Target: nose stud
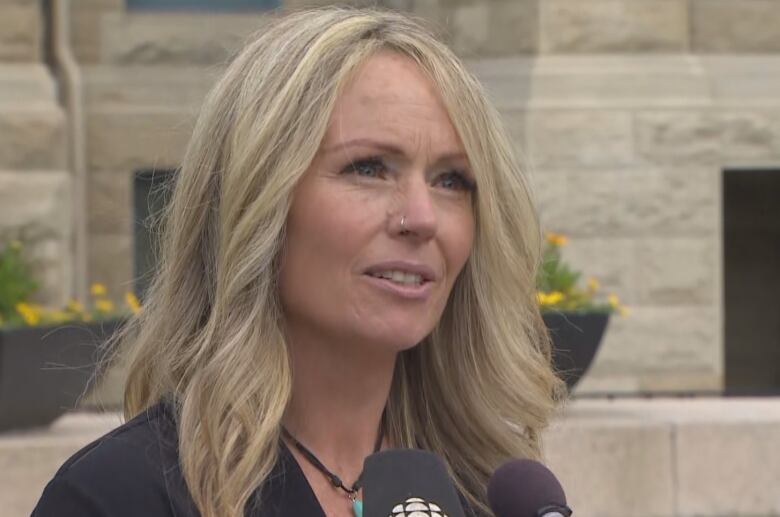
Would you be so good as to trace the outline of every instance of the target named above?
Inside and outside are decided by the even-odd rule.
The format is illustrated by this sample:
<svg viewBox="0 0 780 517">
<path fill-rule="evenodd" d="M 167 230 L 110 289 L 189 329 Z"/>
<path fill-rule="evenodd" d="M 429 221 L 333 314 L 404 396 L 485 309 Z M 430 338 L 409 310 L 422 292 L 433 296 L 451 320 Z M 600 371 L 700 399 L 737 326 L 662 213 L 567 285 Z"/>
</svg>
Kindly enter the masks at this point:
<svg viewBox="0 0 780 517">
<path fill-rule="evenodd" d="M 407 229 L 405 228 L 406 218 L 407 217 L 403 216 L 401 217 L 400 226 L 400 232 L 401 234 L 405 234 L 407 233 Z"/>
</svg>

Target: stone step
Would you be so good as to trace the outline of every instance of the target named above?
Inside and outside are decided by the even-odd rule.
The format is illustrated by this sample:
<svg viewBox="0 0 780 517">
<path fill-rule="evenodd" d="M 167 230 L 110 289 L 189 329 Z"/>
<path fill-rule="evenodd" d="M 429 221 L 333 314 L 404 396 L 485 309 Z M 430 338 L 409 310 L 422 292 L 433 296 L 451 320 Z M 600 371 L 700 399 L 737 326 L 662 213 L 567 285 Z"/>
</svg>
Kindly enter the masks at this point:
<svg viewBox="0 0 780 517">
<path fill-rule="evenodd" d="M 22 103 L 18 105 L 0 104 L 0 169 L 15 169 L 19 170 L 40 169 L 66 169 L 66 140 L 65 117 L 62 109 L 51 101 L 40 100 L 40 102 Z"/>
<path fill-rule="evenodd" d="M 780 493 L 777 489 L 780 469 L 780 399 L 583 399 L 573 400 L 545 434 L 546 461 L 566 490 L 568 502 L 577 517 L 766 517 L 780 515 Z M 48 429 L 0 435 L 0 506 L 7 517 L 28 516 L 45 484 L 68 456 L 119 423 L 118 414 L 74 413 L 64 416 Z"/>
</svg>

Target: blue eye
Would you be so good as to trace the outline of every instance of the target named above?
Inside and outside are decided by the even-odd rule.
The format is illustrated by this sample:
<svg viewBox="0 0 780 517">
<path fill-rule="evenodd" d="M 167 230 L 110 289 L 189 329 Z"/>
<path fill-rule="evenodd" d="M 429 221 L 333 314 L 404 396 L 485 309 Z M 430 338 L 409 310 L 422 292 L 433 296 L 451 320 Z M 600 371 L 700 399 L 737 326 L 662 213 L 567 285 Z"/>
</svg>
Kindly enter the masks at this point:
<svg viewBox="0 0 780 517">
<path fill-rule="evenodd" d="M 465 174 L 459 171 L 450 171 L 439 176 L 437 179 L 440 185 L 446 189 L 472 192 L 476 190 L 476 186 L 473 180 L 469 179 Z"/>
<path fill-rule="evenodd" d="M 382 160 L 378 158 L 369 158 L 365 159 L 361 159 L 350 162 L 341 172 L 344 173 L 352 173 L 364 177 L 379 177 L 386 172 L 386 168 Z"/>
</svg>

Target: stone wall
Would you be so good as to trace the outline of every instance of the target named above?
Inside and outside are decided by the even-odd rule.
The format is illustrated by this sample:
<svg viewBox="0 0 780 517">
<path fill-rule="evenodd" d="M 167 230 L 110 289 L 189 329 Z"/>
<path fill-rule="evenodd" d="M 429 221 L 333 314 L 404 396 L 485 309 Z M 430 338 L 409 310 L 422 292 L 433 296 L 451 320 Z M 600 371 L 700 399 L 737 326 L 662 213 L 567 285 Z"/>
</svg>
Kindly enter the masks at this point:
<svg viewBox="0 0 780 517">
<path fill-rule="evenodd" d="M 42 63 L 43 19 L 39 3 L 34 0 L 0 0 L 0 242 L 13 238 L 21 239 L 26 246 L 27 257 L 32 261 L 41 287 L 38 299 L 61 304 L 70 293 L 72 260 L 70 252 L 71 220 L 71 178 L 67 171 L 65 116 L 57 102 L 55 84 L 48 70 Z"/>
<path fill-rule="evenodd" d="M 578 267 L 601 280 L 604 290 L 616 292 L 632 309 L 630 317 L 614 319 L 594 368 L 581 387 L 581 392 L 716 389 L 723 385 L 721 172 L 724 167 L 780 165 L 780 23 L 780 0 L 386 0 L 380 4 L 406 10 L 433 22 L 487 86 L 528 165 L 545 227 L 572 236 L 565 255 Z M 81 0 L 73 3 L 73 43 L 85 77 L 87 141 L 90 280 L 106 282 L 117 299 L 132 285 L 132 174 L 140 169 L 177 167 L 200 102 L 227 59 L 253 30 L 261 30 L 272 14 L 126 12 L 123 0 Z M 54 229 L 41 223 L 48 233 L 39 253 L 64 259 L 64 265 L 45 269 L 53 300 L 69 290 L 68 213 L 64 115 L 55 102 L 54 84 L 40 63 L 42 18 L 33 0 L 0 0 L 0 198 L 0 223 L 57 219 Z M 285 10 L 331 1 L 287 0 Z M 9 192 L 37 192 L 21 198 Z"/>
</svg>

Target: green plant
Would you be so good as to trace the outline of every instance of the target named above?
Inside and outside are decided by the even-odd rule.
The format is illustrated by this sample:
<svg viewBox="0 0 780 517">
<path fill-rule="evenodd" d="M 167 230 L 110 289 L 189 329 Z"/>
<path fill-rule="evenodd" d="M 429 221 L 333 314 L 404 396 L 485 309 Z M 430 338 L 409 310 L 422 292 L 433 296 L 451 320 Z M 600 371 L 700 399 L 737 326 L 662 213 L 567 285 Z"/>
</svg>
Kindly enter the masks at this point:
<svg viewBox="0 0 780 517">
<path fill-rule="evenodd" d="M 26 301 L 38 289 L 38 285 L 34 278 L 32 270 L 23 257 L 23 251 L 21 242 L 17 240 L 12 240 L 0 250 L 0 323 L 22 323 L 23 319 L 16 309 L 17 305 Z"/>
<path fill-rule="evenodd" d="M 11 240 L 0 252 L 0 326 L 31 326 L 79 321 L 83 322 L 124 316 L 130 313 L 136 313 L 141 310 L 138 299 L 130 291 L 124 294 L 124 307 L 117 308 L 109 298 L 106 286 L 100 283 L 91 284 L 90 292 L 92 299 L 89 307 L 74 299 L 69 300 L 64 308 L 51 308 L 32 302 L 32 297 L 38 288 L 32 269 L 25 259 L 22 243 L 17 240 Z"/>
<path fill-rule="evenodd" d="M 537 295 L 542 311 L 558 311 L 562 310 L 600 312 L 617 312 L 623 315 L 628 314 L 628 308 L 622 305 L 615 294 L 609 294 L 606 301 L 599 301 L 596 296 L 600 285 L 595 278 L 588 278 L 586 288 L 580 288 L 581 273 L 572 269 L 562 258 L 561 248 L 567 244 L 568 239 L 565 235 L 547 232 L 542 264 L 537 279 Z"/>
</svg>

